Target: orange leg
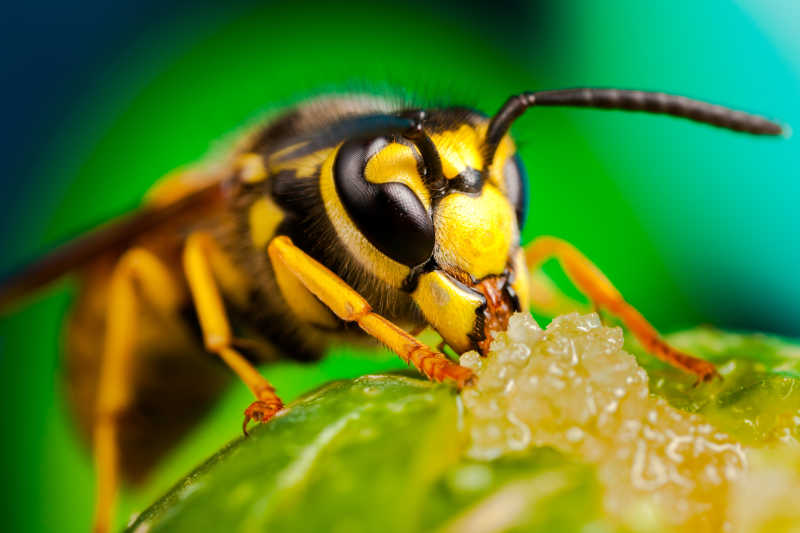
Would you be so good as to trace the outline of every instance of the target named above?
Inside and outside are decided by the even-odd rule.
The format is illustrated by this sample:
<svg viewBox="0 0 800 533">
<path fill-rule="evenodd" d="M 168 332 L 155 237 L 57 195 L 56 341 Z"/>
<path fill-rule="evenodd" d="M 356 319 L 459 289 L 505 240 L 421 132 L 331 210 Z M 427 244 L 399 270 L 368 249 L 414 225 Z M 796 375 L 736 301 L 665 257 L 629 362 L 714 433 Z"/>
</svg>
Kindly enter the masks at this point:
<svg viewBox="0 0 800 533">
<path fill-rule="evenodd" d="M 184 295 L 160 260 L 147 250 L 140 248 L 133 248 L 124 254 L 117 263 L 110 280 L 107 324 L 100 371 L 96 412 L 93 434 L 93 447 L 97 476 L 97 491 L 94 532 L 107 532 L 111 526 L 119 483 L 118 417 L 130 404 L 132 390 L 128 381 L 135 347 L 138 314 L 143 301 L 165 315 L 174 313 L 183 300 Z"/>
<path fill-rule="evenodd" d="M 272 240 L 268 248 L 269 255 L 276 272 L 278 283 L 285 298 L 302 298 L 302 291 L 309 291 L 342 320 L 357 323 L 364 331 L 384 344 L 430 379 L 439 382 L 451 379 L 461 389 L 473 379 L 471 371 L 451 361 L 443 354 L 428 347 L 413 336 L 387 319 L 373 312 L 367 301 L 331 271 L 295 246 L 288 237 L 280 236 Z"/>
<path fill-rule="evenodd" d="M 183 259 L 184 270 L 198 315 L 206 348 L 221 357 L 252 391 L 256 399 L 245 411 L 243 430 L 246 435 L 246 426 L 250 420 L 266 422 L 283 407 L 283 403 L 277 395 L 273 387 L 246 358 L 233 348 L 234 341 L 218 284 L 225 289 L 230 298 L 241 301 L 246 298 L 247 282 L 221 250 L 210 235 L 198 232 L 189 236 L 184 252 Z"/>
<path fill-rule="evenodd" d="M 666 362 L 685 371 L 695 374 L 700 381 L 707 381 L 718 375 L 713 364 L 681 352 L 667 344 L 649 322 L 633 307 L 624 300 L 622 296 L 602 272 L 572 245 L 560 239 L 545 236 L 538 238 L 528 245 L 526 252 L 527 267 L 533 272 L 549 257 L 556 257 L 569 277 L 578 288 L 589 297 L 593 304 L 618 316 L 649 353 Z"/>
</svg>

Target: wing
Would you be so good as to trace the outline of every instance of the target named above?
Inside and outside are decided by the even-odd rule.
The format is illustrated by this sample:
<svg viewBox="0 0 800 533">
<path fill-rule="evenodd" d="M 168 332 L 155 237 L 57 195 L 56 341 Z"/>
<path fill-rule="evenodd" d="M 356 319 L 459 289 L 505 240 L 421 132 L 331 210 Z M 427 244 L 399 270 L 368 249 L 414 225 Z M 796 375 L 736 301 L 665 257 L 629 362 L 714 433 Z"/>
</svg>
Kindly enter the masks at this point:
<svg viewBox="0 0 800 533">
<path fill-rule="evenodd" d="M 131 241 L 141 235 L 175 219 L 202 215 L 222 205 L 224 198 L 222 183 L 218 181 L 213 181 L 174 200 L 145 206 L 135 211 L 111 221 L 84 235 L 63 245 L 26 267 L 0 281 L 0 314 L 24 296 L 41 288 L 70 272 L 79 269 L 101 254 L 112 250 L 125 248 Z"/>
</svg>

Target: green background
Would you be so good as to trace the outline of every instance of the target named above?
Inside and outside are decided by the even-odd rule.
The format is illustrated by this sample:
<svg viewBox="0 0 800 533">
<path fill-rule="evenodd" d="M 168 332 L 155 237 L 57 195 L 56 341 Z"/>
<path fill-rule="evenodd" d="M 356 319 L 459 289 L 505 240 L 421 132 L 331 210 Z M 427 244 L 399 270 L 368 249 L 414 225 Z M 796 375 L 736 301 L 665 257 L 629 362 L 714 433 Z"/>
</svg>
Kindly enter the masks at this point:
<svg viewBox="0 0 800 533">
<path fill-rule="evenodd" d="M 792 1 L 680 2 L 567 2 L 546 7 L 508 2 L 491 4 L 305 4 L 301 9 L 287 3 L 204 7 L 191 13 L 174 13 L 130 38 L 117 54 L 87 72 L 86 90 L 74 96 L 29 165 L 29 179 L 4 201 L 2 271 L 104 219 L 132 208 L 156 177 L 205 155 L 217 141 L 264 112 L 328 90 L 404 88 L 425 102 L 466 104 L 491 113 L 512 93 L 530 89 L 592 85 L 667 90 L 759 112 L 799 125 L 800 47 L 792 36 L 800 32 L 800 14 Z M 797 141 L 752 138 L 671 119 L 581 110 L 536 110 L 520 120 L 514 129 L 530 180 L 530 207 L 524 240 L 545 233 L 563 237 L 582 249 L 657 326 L 667 331 L 702 322 L 728 327 L 764 330 L 800 337 L 800 280 L 796 274 L 800 258 L 800 150 Z M 0 321 L 0 389 L 4 518 L 9 531 L 85 531 L 92 512 L 93 474 L 88 455 L 76 440 L 61 399 L 59 357 L 62 318 L 70 303 L 71 286 L 62 283 Z M 149 503 L 185 472 L 239 433 L 241 411 L 250 401 L 245 387 L 236 385 L 209 418 L 168 460 L 143 490 L 123 494 L 120 521 Z M 264 370 L 287 401 L 329 379 L 403 366 L 396 358 L 337 349 L 317 366 L 279 364 Z"/>
</svg>

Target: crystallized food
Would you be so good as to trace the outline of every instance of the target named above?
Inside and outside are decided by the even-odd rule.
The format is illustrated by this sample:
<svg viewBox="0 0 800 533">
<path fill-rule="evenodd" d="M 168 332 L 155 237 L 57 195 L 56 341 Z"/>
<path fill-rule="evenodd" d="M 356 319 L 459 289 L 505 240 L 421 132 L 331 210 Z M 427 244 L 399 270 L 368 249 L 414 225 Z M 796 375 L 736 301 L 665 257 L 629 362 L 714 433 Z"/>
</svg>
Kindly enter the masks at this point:
<svg viewBox="0 0 800 533">
<path fill-rule="evenodd" d="M 460 362 L 477 373 L 477 385 L 463 392 L 471 440 L 468 455 L 485 460 L 537 446 L 552 446 L 596 465 L 600 481 L 605 487 L 603 503 L 607 513 L 636 530 L 659 524 L 695 531 L 722 531 L 731 528 L 727 518 L 731 486 L 746 470 L 747 458 L 741 445 L 725 433 L 719 432 L 699 416 L 679 411 L 648 391 L 648 375 L 638 365 L 634 357 L 624 351 L 622 330 L 603 326 L 597 314 L 559 316 L 543 331 L 528 313 L 512 316 L 507 331 L 496 334 L 490 355 L 482 359 L 475 351 L 463 355 Z"/>
</svg>

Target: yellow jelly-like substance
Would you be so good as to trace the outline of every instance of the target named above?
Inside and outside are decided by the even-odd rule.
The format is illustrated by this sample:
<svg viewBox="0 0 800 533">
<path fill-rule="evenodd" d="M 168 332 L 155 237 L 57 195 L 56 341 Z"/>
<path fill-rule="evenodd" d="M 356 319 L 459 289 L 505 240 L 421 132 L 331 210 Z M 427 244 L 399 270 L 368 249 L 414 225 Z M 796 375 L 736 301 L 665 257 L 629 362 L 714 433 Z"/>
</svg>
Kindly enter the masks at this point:
<svg viewBox="0 0 800 533">
<path fill-rule="evenodd" d="M 668 529 L 699 531 L 723 531 L 732 529 L 727 517 L 730 488 L 746 471 L 747 458 L 740 444 L 726 434 L 718 431 L 699 416 L 679 411 L 648 391 L 648 376 L 632 356 L 624 351 L 622 330 L 603 326 L 597 314 L 561 316 L 543 331 L 530 315 L 519 313 L 511 318 L 507 332 L 497 332 L 489 354 L 483 359 L 474 351 L 461 356 L 461 364 L 473 370 L 478 376 L 477 385 L 462 392 L 470 436 L 469 455 L 484 460 L 538 446 L 550 446 L 596 465 L 599 478 L 604 487 L 603 504 L 608 515 L 636 531 Z"/>
</svg>

